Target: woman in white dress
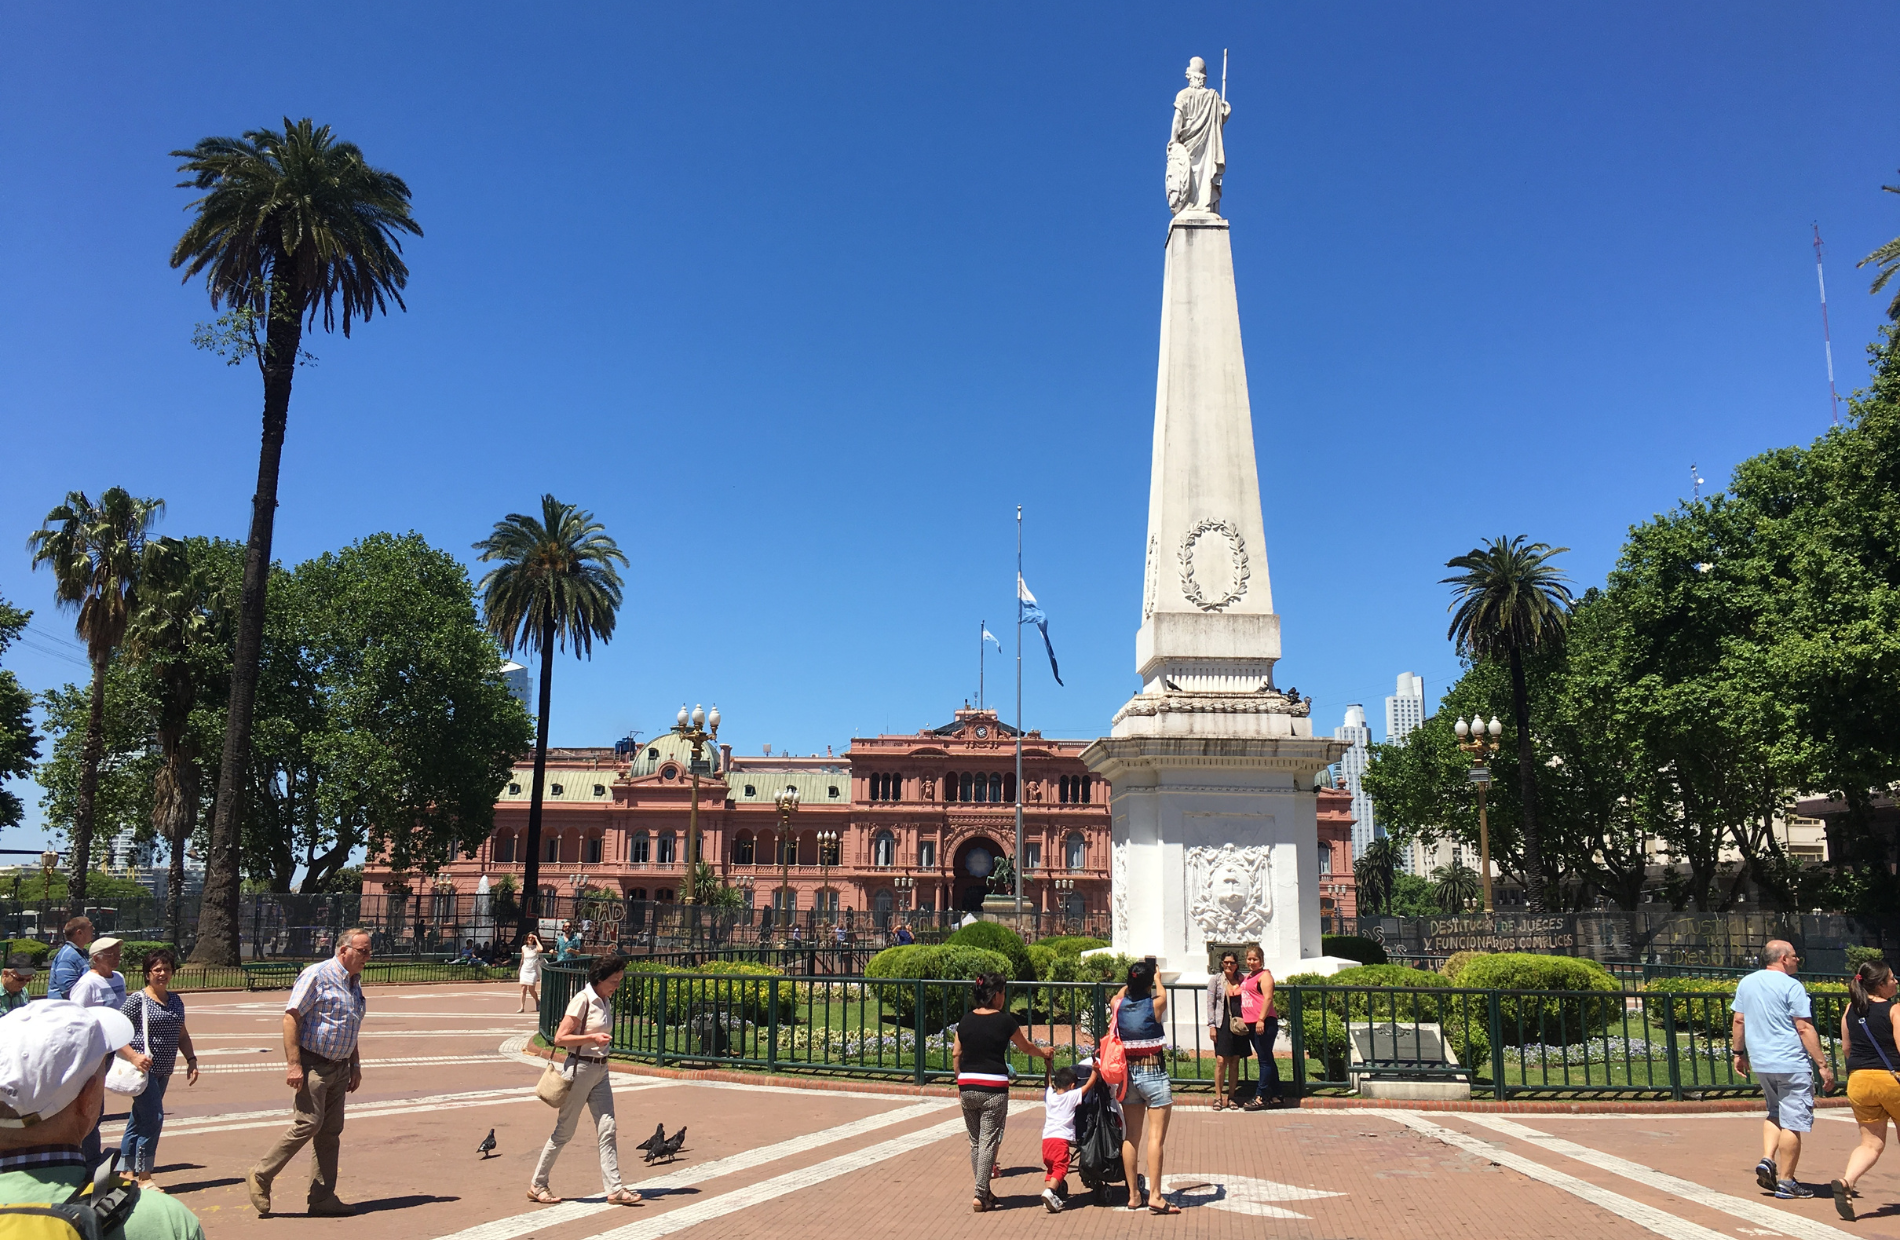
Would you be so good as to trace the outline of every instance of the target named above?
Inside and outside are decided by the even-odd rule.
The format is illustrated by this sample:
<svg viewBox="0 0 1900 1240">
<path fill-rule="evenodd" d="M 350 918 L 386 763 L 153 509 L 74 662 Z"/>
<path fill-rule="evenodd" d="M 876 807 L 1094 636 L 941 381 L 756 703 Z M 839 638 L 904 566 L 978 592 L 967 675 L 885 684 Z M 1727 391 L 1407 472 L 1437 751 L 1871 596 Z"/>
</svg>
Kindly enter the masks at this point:
<svg viewBox="0 0 1900 1240">
<path fill-rule="evenodd" d="M 523 944 L 519 980 L 522 990 L 520 1012 L 528 1011 L 527 1002 L 532 997 L 538 1010 L 540 999 L 538 986 L 544 949 L 535 934 L 529 932 Z"/>
</svg>

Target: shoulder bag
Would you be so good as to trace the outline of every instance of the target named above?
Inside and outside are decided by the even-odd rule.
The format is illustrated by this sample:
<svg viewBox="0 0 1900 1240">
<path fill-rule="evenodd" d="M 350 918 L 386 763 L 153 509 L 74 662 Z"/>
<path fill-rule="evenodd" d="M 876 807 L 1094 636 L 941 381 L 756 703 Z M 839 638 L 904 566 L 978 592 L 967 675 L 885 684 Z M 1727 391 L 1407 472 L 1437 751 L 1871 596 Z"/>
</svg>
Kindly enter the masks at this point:
<svg viewBox="0 0 1900 1240">
<path fill-rule="evenodd" d="M 147 1072 L 140 1070 L 130 1061 L 115 1054 L 113 1062 L 105 1082 L 106 1089 L 122 1095 L 135 1097 L 143 1093 L 150 1081 Z M 149 1029 L 149 1011 L 151 1000 L 143 993 L 139 993 L 144 1053 L 150 1056 L 152 1051 Z"/>
<path fill-rule="evenodd" d="M 1116 999 L 1111 1007 L 1107 1029 L 1095 1046 L 1095 1060 L 1097 1068 L 1104 1082 L 1109 1085 L 1117 1100 L 1121 1097 L 1128 1081 L 1128 1071 L 1125 1050 L 1118 1027 L 1118 1017 L 1121 1000 Z"/>
<path fill-rule="evenodd" d="M 1898 1083 L 1900 1080 L 1900 1071 L 1897 1071 L 1880 1046 L 1877 1039 L 1872 1033 L 1865 1016 L 1860 1016 L 1858 1022 L 1870 1044 L 1885 1067 Z"/>
<path fill-rule="evenodd" d="M 571 1091 L 578 1062 L 575 1050 L 569 1049 L 565 1062 L 557 1064 L 550 1060 L 537 1084 L 535 1092 L 536 1097 L 551 1107 L 561 1108 Z M 589 1005 L 584 1005 L 576 1033 L 585 1033 Z"/>
</svg>

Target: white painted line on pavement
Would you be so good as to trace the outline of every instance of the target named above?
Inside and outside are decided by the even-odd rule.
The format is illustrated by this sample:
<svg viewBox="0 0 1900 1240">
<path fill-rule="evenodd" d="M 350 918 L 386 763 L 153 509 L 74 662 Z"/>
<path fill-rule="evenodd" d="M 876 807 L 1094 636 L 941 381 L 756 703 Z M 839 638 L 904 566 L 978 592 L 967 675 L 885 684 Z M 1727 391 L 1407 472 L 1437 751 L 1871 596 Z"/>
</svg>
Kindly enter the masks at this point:
<svg viewBox="0 0 1900 1240">
<path fill-rule="evenodd" d="M 1482 1139 L 1435 1124 L 1413 1111 L 1382 1111 L 1378 1113 L 1448 1145 L 1509 1168 L 1532 1179 L 1550 1185 L 1641 1226 L 1670 1240 L 1727 1240 L 1724 1234 L 1662 1211 L 1524 1157 Z"/>
<path fill-rule="evenodd" d="M 1767 1204 L 1763 1201 L 1729 1196 L 1691 1181 L 1527 1127 L 1495 1115 L 1468 1113 L 1459 1118 L 1542 1148 L 1574 1159 L 1701 1205 L 1806 1240 L 1842 1240 L 1854 1234 Z"/>
<path fill-rule="evenodd" d="M 965 1122 L 961 1117 L 723 1194 L 717 1195 L 598 1234 L 593 1240 L 651 1240 L 821 1184 L 847 1174 L 888 1164 L 891 1160 L 948 1137 L 967 1134 Z M 1042 1109 L 1039 1102 L 1020 1108 L 1024 1112 Z"/>
<path fill-rule="evenodd" d="M 373 1068 L 441 1065 L 492 1064 L 498 1059 L 493 1051 L 478 1055 L 365 1059 L 360 1061 L 363 1069 L 368 1070 Z M 201 1074 L 251 1073 L 284 1070 L 284 1063 L 280 1062 L 261 1064 L 212 1065 L 201 1067 Z"/>
<path fill-rule="evenodd" d="M 948 1100 L 934 1100 L 893 1110 L 635 1183 L 627 1186 L 643 1193 L 687 1187 L 749 1169 L 882 1128 L 937 1113 L 957 1104 Z M 609 1205 L 599 1196 L 577 1199 L 485 1223 L 442 1237 L 438 1240 L 510 1240 L 573 1221 L 626 1208 Z M 927 1144 L 964 1128 L 961 1118 L 842 1157 L 848 1159 L 902 1144 L 904 1150 Z M 657 1217 L 658 1222 L 698 1207 L 694 1205 Z M 736 1194 L 724 1194 L 710 1199 L 715 1203 L 732 1201 Z M 823 1163 L 792 1175 L 808 1174 L 832 1163 Z"/>
</svg>

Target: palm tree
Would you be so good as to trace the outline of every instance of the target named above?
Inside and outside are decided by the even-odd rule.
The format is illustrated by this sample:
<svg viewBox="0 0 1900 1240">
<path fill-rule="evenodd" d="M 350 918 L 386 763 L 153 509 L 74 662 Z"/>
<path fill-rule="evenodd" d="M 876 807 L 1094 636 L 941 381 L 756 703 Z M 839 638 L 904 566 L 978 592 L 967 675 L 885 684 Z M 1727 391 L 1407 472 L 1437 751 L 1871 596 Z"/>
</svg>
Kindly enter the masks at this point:
<svg viewBox="0 0 1900 1240">
<path fill-rule="evenodd" d="M 1878 294 L 1900 269 L 1900 236 L 1878 248 L 1858 263 L 1856 267 L 1863 267 L 1871 263 L 1876 264 L 1879 270 L 1870 288 L 1870 294 Z M 1900 323 L 1900 290 L 1896 292 L 1887 312 L 1890 319 Z M 1886 192 L 1900 194 L 1900 185 L 1881 187 Z"/>
<path fill-rule="evenodd" d="M 593 641 L 609 642 L 622 598 L 622 584 L 614 565 L 626 566 L 627 558 L 591 514 L 543 494 L 540 519 L 514 512 L 498 523 L 488 537 L 474 545 L 481 560 L 497 562 L 480 583 L 485 625 L 509 655 L 518 649 L 535 651 L 540 661 L 536 740 L 531 788 L 519 941 L 538 914 L 538 888 L 544 779 L 549 730 L 553 653 L 572 644 L 576 657 L 590 657 Z"/>
<path fill-rule="evenodd" d="M 1398 856 L 1395 842 L 1389 836 L 1382 836 L 1370 842 L 1354 865 L 1355 888 L 1359 907 L 1367 912 L 1382 913 L 1389 909 L 1394 893 L 1396 868 Z"/>
<path fill-rule="evenodd" d="M 48 566 L 55 575 L 57 602 L 77 611 L 77 635 L 86 643 L 92 672 L 90 710 L 81 759 L 80 783 L 74 812 L 69 889 L 74 916 L 83 908 L 92 856 L 94 807 L 103 748 L 106 675 L 111 656 L 122 640 L 134 608 L 148 531 L 164 508 L 162 499 L 136 499 L 121 487 L 105 490 L 96 506 L 82 491 L 69 492 L 64 503 L 49 512 L 41 528 L 28 538 L 34 567 Z"/>
<path fill-rule="evenodd" d="M 220 677 L 234 600 L 214 585 L 203 564 L 193 560 L 205 543 L 162 538 L 147 544 L 139 600 L 125 635 L 128 654 L 152 667 L 157 688 L 156 732 L 162 763 L 155 785 L 152 819 L 157 835 L 169 841 L 168 922 L 173 946 L 181 942 L 185 852 L 197 824 L 201 795 L 201 743 L 199 730 L 192 725 L 192 714 L 210 685 Z"/>
<path fill-rule="evenodd" d="M 1498 539 L 1447 562 L 1447 567 L 1463 571 L 1440 582 L 1454 587 L 1454 616 L 1448 634 L 1464 657 L 1477 661 L 1503 654 L 1511 674 L 1521 797 L 1521 813 L 1527 904 L 1533 913 L 1545 912 L 1545 888 L 1528 699 L 1523 656 L 1564 642 L 1573 601 L 1566 577 L 1548 561 L 1570 549 L 1541 543 L 1527 544 L 1525 536 Z"/>
<path fill-rule="evenodd" d="M 1478 871 L 1455 860 L 1452 864 L 1434 869 L 1432 876 L 1434 882 L 1433 895 L 1440 908 L 1449 913 L 1460 913 L 1482 897 L 1482 883 Z"/>
<path fill-rule="evenodd" d="M 192 205 L 198 213 L 173 250 L 171 265 L 184 268 L 187 282 L 203 272 L 214 307 L 224 307 L 239 339 L 233 357 L 252 356 L 261 371 L 264 393 L 262 446 L 245 560 L 228 711 L 195 961 L 233 965 L 238 959 L 239 786 L 248 762 L 262 641 L 280 463 L 294 373 L 307 325 L 333 331 L 340 302 L 343 332 L 394 302 L 400 309 L 408 275 L 398 233 L 422 234 L 410 211 L 410 190 L 398 176 L 369 166 L 356 145 L 335 140 L 328 126 L 285 118 L 283 130 L 249 130 L 241 138 L 213 137 L 173 154 L 188 177 L 180 186 L 205 191 Z"/>
</svg>

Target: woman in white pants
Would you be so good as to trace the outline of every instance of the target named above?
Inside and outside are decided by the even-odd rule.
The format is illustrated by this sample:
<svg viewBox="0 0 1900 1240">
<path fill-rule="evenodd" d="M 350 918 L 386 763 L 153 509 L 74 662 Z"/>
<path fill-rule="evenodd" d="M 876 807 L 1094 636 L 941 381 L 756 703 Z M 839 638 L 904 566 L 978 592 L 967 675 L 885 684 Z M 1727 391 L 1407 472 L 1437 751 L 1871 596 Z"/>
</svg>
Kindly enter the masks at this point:
<svg viewBox="0 0 1900 1240">
<path fill-rule="evenodd" d="M 571 1000 L 551 1044 L 568 1050 L 566 1069 L 573 1083 L 558 1113 L 556 1125 L 541 1153 L 528 1194 L 529 1199 L 547 1205 L 563 1200 L 550 1191 L 550 1174 L 562 1148 L 573 1135 L 583 1106 L 591 1111 L 596 1125 L 603 1189 L 608 1204 L 632 1206 L 643 1204 L 640 1194 L 622 1186 L 617 1154 L 616 1123 L 607 1054 L 611 1039 L 611 998 L 623 980 L 627 960 L 612 956 L 598 961 L 591 970 L 589 983 Z"/>
</svg>

